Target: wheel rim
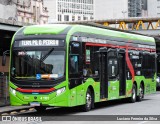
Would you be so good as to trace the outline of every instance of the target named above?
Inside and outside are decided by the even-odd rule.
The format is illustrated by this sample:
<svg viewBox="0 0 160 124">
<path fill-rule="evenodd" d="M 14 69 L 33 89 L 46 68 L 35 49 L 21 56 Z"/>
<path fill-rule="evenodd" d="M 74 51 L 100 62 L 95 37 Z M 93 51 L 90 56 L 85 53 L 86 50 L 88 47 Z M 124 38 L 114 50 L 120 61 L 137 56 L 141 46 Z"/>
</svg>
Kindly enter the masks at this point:
<svg viewBox="0 0 160 124">
<path fill-rule="evenodd" d="M 134 88 L 132 94 L 133 94 L 132 98 L 135 99 L 136 97 L 135 89 Z"/>
<path fill-rule="evenodd" d="M 90 108 L 91 107 L 92 97 L 91 99 L 91 94 L 89 93 L 87 93 L 86 98 L 86 102 L 87 108 Z"/>
<path fill-rule="evenodd" d="M 141 100 L 143 97 L 143 89 L 144 88 L 140 87 L 140 89 L 139 93 L 140 91 L 139 96 Z"/>
</svg>

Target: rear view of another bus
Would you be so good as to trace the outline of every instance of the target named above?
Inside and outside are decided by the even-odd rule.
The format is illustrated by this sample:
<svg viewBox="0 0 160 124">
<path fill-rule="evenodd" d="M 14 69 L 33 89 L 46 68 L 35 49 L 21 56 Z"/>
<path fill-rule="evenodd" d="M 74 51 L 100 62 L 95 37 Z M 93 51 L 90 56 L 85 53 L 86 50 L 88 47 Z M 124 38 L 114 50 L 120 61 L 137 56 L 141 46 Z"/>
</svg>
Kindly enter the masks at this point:
<svg viewBox="0 0 160 124">
<path fill-rule="evenodd" d="M 156 78 L 157 85 L 157 89 L 160 90 L 160 45 L 159 41 L 160 39 L 159 38 L 155 38 L 156 42 L 156 46 L 157 60 L 157 80 Z"/>
</svg>

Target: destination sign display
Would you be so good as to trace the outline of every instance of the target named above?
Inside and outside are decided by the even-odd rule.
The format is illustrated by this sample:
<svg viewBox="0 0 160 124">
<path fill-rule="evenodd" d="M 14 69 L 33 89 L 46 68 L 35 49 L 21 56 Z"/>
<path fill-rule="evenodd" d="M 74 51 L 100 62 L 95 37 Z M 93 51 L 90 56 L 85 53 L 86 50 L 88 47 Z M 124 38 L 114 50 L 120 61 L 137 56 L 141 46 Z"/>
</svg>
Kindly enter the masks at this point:
<svg viewBox="0 0 160 124">
<path fill-rule="evenodd" d="M 40 39 L 38 40 L 27 40 L 15 41 L 14 46 L 15 47 L 23 47 L 38 46 L 64 46 L 64 40 L 60 40 L 46 39 Z"/>
</svg>

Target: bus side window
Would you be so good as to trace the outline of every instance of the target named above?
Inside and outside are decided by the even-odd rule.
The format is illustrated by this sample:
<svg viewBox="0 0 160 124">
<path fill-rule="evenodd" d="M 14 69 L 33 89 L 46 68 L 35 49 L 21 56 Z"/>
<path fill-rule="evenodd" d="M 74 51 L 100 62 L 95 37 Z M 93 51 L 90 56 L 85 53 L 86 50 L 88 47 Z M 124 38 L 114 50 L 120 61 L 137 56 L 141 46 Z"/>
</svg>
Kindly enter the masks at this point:
<svg viewBox="0 0 160 124">
<path fill-rule="evenodd" d="M 109 58 L 108 61 L 108 72 L 109 78 L 113 79 L 114 78 L 117 76 L 118 72 L 118 63 L 116 58 Z"/>
<path fill-rule="evenodd" d="M 79 68 L 79 62 L 78 64 L 79 58 L 78 60 L 78 55 L 70 55 L 69 64 L 70 62 L 70 66 L 69 69 L 70 67 L 69 71 L 70 69 L 70 74 L 77 74 L 79 71 L 78 66 Z"/>
</svg>

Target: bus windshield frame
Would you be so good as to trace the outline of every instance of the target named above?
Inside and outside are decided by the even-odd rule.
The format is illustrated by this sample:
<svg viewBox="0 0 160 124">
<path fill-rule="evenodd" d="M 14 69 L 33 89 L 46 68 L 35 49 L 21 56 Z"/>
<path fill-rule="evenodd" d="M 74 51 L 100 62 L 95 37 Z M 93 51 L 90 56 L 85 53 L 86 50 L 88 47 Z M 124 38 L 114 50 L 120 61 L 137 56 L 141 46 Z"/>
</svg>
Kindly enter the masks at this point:
<svg viewBox="0 0 160 124">
<path fill-rule="evenodd" d="M 28 82 L 26 83 L 31 84 L 34 82 L 39 82 L 39 84 L 46 84 L 43 82 L 47 82 L 46 85 L 48 84 L 53 85 L 53 81 L 55 83 L 61 82 L 57 80 L 64 80 L 66 72 L 66 56 L 65 45 L 63 46 L 18 46 L 14 44 L 13 43 L 11 61 L 10 72 L 10 76 L 13 83 L 15 82 L 16 84 L 23 85 L 23 82 Z"/>
</svg>

